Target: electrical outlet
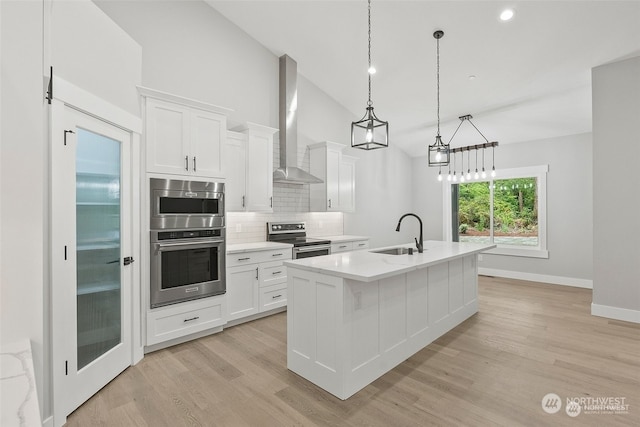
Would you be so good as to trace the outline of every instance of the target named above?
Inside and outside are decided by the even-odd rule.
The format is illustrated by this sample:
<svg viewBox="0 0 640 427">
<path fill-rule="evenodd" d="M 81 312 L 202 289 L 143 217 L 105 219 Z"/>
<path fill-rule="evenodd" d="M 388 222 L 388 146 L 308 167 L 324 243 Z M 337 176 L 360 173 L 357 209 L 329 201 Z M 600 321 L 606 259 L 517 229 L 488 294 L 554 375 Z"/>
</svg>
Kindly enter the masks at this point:
<svg viewBox="0 0 640 427">
<path fill-rule="evenodd" d="M 362 296 L 362 292 L 359 291 L 359 292 L 354 293 L 354 310 L 360 310 L 362 307 L 362 300 L 361 302 Z"/>
</svg>

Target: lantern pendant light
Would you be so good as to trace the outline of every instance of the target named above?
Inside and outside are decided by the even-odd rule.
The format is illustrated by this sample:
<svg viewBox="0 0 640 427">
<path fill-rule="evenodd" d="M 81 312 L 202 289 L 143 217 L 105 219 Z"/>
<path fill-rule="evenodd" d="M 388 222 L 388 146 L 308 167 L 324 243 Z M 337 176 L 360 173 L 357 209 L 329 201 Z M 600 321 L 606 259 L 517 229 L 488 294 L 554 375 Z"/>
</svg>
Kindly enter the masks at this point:
<svg viewBox="0 0 640 427">
<path fill-rule="evenodd" d="M 440 59 L 439 41 L 444 35 L 444 31 L 438 30 L 433 33 L 433 37 L 436 39 L 437 49 L 437 127 L 437 133 L 434 144 L 428 146 L 428 165 L 431 166 L 440 166 L 439 167 L 448 165 L 450 160 L 449 144 L 443 144 L 440 133 Z"/>
<path fill-rule="evenodd" d="M 375 114 L 371 97 L 371 75 L 376 72 L 371 63 L 371 0 L 368 0 L 368 93 L 369 97 L 365 114 L 360 121 L 352 122 L 351 127 L 351 146 L 355 148 L 366 150 L 370 150 L 388 147 L 388 122 L 380 120 Z"/>
</svg>

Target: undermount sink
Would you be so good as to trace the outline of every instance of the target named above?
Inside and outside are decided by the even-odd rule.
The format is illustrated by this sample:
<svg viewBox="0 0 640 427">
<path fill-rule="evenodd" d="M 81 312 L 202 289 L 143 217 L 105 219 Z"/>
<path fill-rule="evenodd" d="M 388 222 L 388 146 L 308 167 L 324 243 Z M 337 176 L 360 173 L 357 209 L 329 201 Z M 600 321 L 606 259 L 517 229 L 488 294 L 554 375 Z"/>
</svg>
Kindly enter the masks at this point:
<svg viewBox="0 0 640 427">
<path fill-rule="evenodd" d="M 409 253 L 409 249 L 413 248 L 399 247 L 398 248 L 394 248 L 379 250 L 370 251 L 371 253 L 375 253 L 391 255 L 402 255 L 407 254 Z M 415 249 L 414 252 L 418 252 Z"/>
</svg>

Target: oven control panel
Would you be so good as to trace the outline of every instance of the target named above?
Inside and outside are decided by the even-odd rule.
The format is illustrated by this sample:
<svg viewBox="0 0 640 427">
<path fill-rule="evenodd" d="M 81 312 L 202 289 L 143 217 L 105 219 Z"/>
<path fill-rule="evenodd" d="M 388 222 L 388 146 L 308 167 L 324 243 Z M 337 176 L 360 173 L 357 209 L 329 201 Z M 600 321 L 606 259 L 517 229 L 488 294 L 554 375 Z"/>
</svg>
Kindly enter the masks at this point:
<svg viewBox="0 0 640 427">
<path fill-rule="evenodd" d="M 157 241 L 166 240 L 186 239 L 195 238 L 200 238 L 221 237 L 221 229 L 203 229 L 201 230 L 183 230 L 173 231 L 157 232 Z"/>
<path fill-rule="evenodd" d="M 295 232 L 306 232 L 306 222 L 271 222 L 267 224 L 268 232 L 270 234 L 290 233 Z"/>
</svg>

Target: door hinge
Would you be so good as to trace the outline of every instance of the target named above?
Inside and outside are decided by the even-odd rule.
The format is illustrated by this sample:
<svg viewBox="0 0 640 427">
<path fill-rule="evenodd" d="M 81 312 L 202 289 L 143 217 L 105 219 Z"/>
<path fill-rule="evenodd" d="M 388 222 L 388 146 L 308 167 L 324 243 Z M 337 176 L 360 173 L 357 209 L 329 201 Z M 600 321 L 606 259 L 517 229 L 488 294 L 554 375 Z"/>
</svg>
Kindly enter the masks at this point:
<svg viewBox="0 0 640 427">
<path fill-rule="evenodd" d="M 48 104 L 52 104 L 53 94 L 53 66 L 50 66 L 50 77 L 48 85 L 45 99 L 47 99 Z"/>
<path fill-rule="evenodd" d="M 125 266 L 129 265 L 135 261 L 133 257 L 132 257 L 129 256 L 124 258 L 124 264 Z"/>
<path fill-rule="evenodd" d="M 68 375 L 68 361 L 65 361 L 65 375 Z"/>
<path fill-rule="evenodd" d="M 72 130 L 64 130 L 64 144 L 66 147 L 67 143 L 67 134 L 69 133 L 74 134 L 76 133 Z"/>
</svg>

